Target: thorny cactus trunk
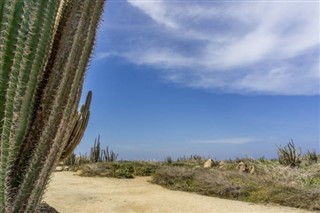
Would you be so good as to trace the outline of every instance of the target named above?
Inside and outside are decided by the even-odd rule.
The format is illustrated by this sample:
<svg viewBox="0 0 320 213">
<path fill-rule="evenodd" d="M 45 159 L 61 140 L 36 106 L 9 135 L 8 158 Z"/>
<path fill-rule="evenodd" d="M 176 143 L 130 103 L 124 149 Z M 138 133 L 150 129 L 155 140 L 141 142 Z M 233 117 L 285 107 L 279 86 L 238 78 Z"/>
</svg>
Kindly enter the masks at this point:
<svg viewBox="0 0 320 213">
<path fill-rule="evenodd" d="M 0 213 L 23 212 L 34 212 L 38 204 L 41 200 L 50 175 L 57 161 L 68 156 L 79 142 L 88 122 L 91 92 L 88 94 L 86 102 L 79 112 L 77 111 L 84 79 L 84 75 L 94 42 L 96 30 L 105 0 L 0 0 L 0 150 Z"/>
</svg>

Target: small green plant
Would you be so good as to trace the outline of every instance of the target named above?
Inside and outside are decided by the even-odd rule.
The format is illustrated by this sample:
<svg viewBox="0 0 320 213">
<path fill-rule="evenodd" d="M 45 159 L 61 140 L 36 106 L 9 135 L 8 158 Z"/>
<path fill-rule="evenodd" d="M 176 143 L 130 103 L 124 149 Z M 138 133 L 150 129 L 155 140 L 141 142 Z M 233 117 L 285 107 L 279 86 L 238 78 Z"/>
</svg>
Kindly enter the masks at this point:
<svg viewBox="0 0 320 213">
<path fill-rule="evenodd" d="M 296 167 L 300 165 L 301 161 L 301 148 L 298 153 L 293 141 L 292 139 L 286 146 L 282 148 L 281 146 L 279 147 L 278 148 L 278 159 L 280 164 L 292 167 Z"/>
</svg>

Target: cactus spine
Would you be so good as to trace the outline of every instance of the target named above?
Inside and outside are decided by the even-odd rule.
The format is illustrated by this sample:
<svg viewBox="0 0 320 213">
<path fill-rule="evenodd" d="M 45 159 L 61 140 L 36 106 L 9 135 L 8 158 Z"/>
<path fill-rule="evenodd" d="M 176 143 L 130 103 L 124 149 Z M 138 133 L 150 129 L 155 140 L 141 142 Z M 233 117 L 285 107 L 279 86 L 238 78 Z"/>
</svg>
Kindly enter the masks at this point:
<svg viewBox="0 0 320 213">
<path fill-rule="evenodd" d="M 23 212 L 34 212 L 43 195 L 48 180 L 56 162 L 61 158 L 66 158 L 74 149 L 81 139 L 88 122 L 90 114 L 89 110 L 92 93 L 88 93 L 85 105 L 81 107 L 80 112 L 77 111 L 82 89 L 86 67 L 93 48 L 96 31 L 102 11 L 105 0 L 32 0 L 28 1 L 14 0 L 1 0 L 0 5 L 0 148 L 0 213 Z"/>
</svg>

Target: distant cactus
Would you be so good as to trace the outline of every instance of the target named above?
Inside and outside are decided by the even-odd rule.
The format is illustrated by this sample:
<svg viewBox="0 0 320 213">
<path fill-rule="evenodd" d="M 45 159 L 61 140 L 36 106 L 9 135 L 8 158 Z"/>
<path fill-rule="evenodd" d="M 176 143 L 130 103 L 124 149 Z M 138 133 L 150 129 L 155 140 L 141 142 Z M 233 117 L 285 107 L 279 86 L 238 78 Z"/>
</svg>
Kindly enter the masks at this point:
<svg viewBox="0 0 320 213">
<path fill-rule="evenodd" d="M 89 92 L 86 103 L 77 113 L 86 67 L 93 48 L 96 30 L 105 0 L 39 0 L 35 1 L 23 0 L 1 0 L 0 5 L 0 150 L 0 213 L 23 212 L 34 212 L 38 204 L 41 200 L 50 175 L 55 165 L 60 158 L 66 158 L 80 141 L 88 121 L 91 92 Z"/>
<path fill-rule="evenodd" d="M 279 162 L 280 164 L 292 167 L 296 167 L 300 165 L 301 161 L 301 148 L 298 153 L 298 151 L 295 146 L 293 140 L 291 140 L 284 148 L 280 147 L 278 147 L 278 152 Z"/>
<path fill-rule="evenodd" d="M 102 161 L 102 158 L 100 152 L 101 154 L 100 143 L 100 136 L 99 134 L 98 138 L 95 138 L 94 145 L 91 149 L 90 154 L 90 162 L 94 163 Z"/>
<path fill-rule="evenodd" d="M 110 150 L 109 149 L 107 145 L 106 149 L 101 149 L 100 140 L 100 134 L 97 139 L 96 137 L 94 143 L 93 147 L 91 147 L 89 159 L 91 163 L 104 162 L 102 161 L 109 162 L 113 162 L 117 160 L 118 156 L 113 150 L 108 151 Z"/>
<path fill-rule="evenodd" d="M 117 160 L 118 156 L 119 155 L 112 150 L 109 151 L 108 145 L 105 150 L 103 149 L 101 150 L 102 154 L 103 157 L 102 157 L 104 161 L 109 162 L 113 162 Z"/>
<path fill-rule="evenodd" d="M 310 165 L 318 162 L 318 159 L 317 154 L 315 150 L 310 151 L 308 150 L 305 156 L 305 157 L 307 161 L 307 165 Z"/>
</svg>

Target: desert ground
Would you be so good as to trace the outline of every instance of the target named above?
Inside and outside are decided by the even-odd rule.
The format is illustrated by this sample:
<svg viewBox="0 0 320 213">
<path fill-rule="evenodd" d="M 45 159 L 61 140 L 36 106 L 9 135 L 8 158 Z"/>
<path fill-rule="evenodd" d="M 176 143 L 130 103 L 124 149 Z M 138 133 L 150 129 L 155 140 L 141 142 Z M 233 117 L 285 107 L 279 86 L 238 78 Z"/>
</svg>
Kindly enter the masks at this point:
<svg viewBox="0 0 320 213">
<path fill-rule="evenodd" d="M 172 212 L 176 213 L 183 212 L 201 213 L 208 212 L 217 212 L 221 213 L 232 212 L 250 212 L 258 213 L 263 212 L 274 213 L 309 212 L 302 210 L 279 206 L 268 206 L 228 200 L 204 196 L 186 192 L 168 190 L 160 186 L 149 183 L 150 177 L 140 177 L 133 179 L 120 179 L 92 177 L 81 177 L 76 175 L 72 172 L 58 172 L 54 173 L 45 196 L 44 201 L 62 213 L 79 213 L 132 212 Z"/>
</svg>

